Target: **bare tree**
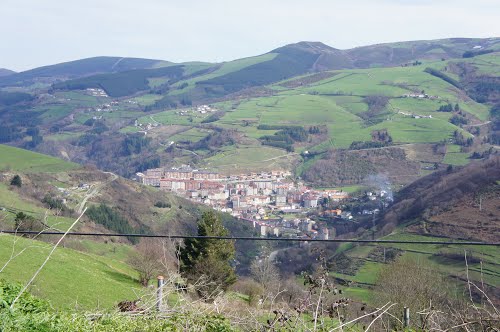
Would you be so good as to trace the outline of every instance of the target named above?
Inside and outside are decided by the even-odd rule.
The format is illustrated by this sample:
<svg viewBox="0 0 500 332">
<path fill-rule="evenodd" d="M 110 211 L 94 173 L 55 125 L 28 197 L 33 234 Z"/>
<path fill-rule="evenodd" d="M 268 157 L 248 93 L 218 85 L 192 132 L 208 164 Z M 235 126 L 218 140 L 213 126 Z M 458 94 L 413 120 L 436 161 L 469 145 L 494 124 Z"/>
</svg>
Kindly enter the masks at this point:
<svg viewBox="0 0 500 332">
<path fill-rule="evenodd" d="M 397 303 L 392 309 L 393 313 L 399 315 L 402 311 L 404 307 L 408 307 L 412 313 L 428 307 L 431 303 L 434 308 L 446 308 L 450 303 L 451 299 L 447 284 L 444 279 L 443 275 L 433 269 L 422 261 L 414 258 L 402 257 L 394 263 L 389 265 L 380 272 L 377 282 L 375 297 L 377 303 L 382 304 L 390 302 Z"/>
<path fill-rule="evenodd" d="M 266 258 L 267 259 L 256 260 L 252 263 L 250 269 L 252 276 L 258 283 L 262 285 L 266 292 L 270 292 L 272 293 L 277 290 L 280 282 L 280 277 L 279 272 L 277 268 L 270 259 Z"/>
<path fill-rule="evenodd" d="M 148 286 L 150 280 L 158 274 L 163 272 L 168 269 L 169 263 L 168 255 L 165 254 L 166 250 L 161 240 L 155 239 L 143 239 L 136 247 L 136 253 L 130 257 L 129 262 L 139 273 L 139 281 L 144 287 Z"/>
</svg>

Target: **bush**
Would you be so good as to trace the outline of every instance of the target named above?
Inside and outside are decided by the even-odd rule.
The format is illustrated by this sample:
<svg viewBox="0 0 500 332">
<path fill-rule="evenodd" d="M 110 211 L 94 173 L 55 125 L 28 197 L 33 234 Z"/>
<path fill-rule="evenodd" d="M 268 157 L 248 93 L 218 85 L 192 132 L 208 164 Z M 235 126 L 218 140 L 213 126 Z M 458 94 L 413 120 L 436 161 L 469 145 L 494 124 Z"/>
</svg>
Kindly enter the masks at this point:
<svg viewBox="0 0 500 332">
<path fill-rule="evenodd" d="M 202 120 L 201 123 L 208 123 L 215 122 L 221 119 L 225 114 L 225 112 L 223 111 L 218 111 L 214 113 Z"/>
<path fill-rule="evenodd" d="M 21 187 L 22 185 L 22 180 L 20 176 L 19 175 L 15 175 L 11 180 L 10 185 L 13 186 Z"/>
<path fill-rule="evenodd" d="M 56 198 L 51 197 L 48 193 L 43 199 L 42 202 L 46 204 L 50 209 L 54 209 L 64 211 L 68 210 L 67 209 L 66 205 L 64 204 L 62 199 Z"/>
<path fill-rule="evenodd" d="M 44 226 L 41 221 L 38 220 L 33 217 L 22 212 L 18 212 L 20 213 L 17 213 L 14 222 L 15 220 L 15 229 L 19 231 L 28 231 L 39 232 L 43 231 L 44 227 Z M 31 237 L 31 235 L 26 235 L 27 237 Z"/>
<path fill-rule="evenodd" d="M 95 315 L 96 319 L 90 319 L 85 312 L 73 312 L 65 310 L 56 311 L 50 307 L 49 303 L 26 292 L 15 302 L 14 310 L 9 309 L 11 304 L 21 290 L 21 286 L 0 280 L 0 330 L 7 332 L 28 331 L 33 332 L 37 331 L 52 332 L 69 331 L 113 331 L 117 332 L 136 331 L 179 331 L 192 330 L 196 331 L 227 332 L 232 331 L 229 321 L 223 315 L 207 314 L 193 310 L 184 310 L 180 312 L 173 312 L 165 318 L 156 314 L 146 313 L 139 315 L 124 315 L 113 311 Z"/>
<path fill-rule="evenodd" d="M 159 201 L 155 203 L 154 206 L 160 208 L 170 208 L 171 206 L 171 204 L 169 203 L 167 203 Z"/>
<path fill-rule="evenodd" d="M 454 79 L 439 71 L 435 69 L 429 67 L 425 69 L 424 72 L 428 73 L 445 81 L 459 89 L 462 89 L 462 87 L 460 83 Z"/>
<path fill-rule="evenodd" d="M 243 294 L 248 296 L 248 301 L 251 306 L 256 306 L 262 298 L 264 294 L 264 288 L 257 282 L 251 279 L 242 279 L 244 280 L 239 280 L 230 288 L 235 292 Z"/>
</svg>

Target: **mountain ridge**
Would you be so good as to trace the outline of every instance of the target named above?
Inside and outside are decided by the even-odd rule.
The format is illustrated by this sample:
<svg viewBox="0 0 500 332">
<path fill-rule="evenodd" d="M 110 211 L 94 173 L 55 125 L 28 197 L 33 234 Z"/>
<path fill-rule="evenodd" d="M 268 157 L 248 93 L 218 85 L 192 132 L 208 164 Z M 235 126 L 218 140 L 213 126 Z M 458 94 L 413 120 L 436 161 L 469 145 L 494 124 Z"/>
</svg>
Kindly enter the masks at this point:
<svg viewBox="0 0 500 332">
<path fill-rule="evenodd" d="M 293 50 L 295 52 L 320 55 L 318 59 L 309 65 L 303 73 L 311 71 L 319 71 L 339 69 L 366 68 L 373 66 L 385 66 L 398 65 L 403 62 L 418 58 L 433 59 L 460 57 L 464 52 L 479 46 L 483 48 L 492 47 L 496 50 L 500 50 L 500 38 L 495 37 L 483 38 L 457 38 L 392 42 L 355 47 L 348 49 L 338 49 L 319 41 L 301 41 L 281 46 L 265 53 L 289 53 Z M 58 76 L 63 79 L 71 79 L 99 74 L 113 73 L 139 69 L 151 69 L 164 66 L 186 64 L 185 62 L 176 63 L 164 60 L 127 57 L 105 56 L 95 56 L 39 67 L 2 77 L 0 73 L 0 86 L 5 86 L 49 76 Z M 237 60 L 218 63 L 220 64 L 230 63 Z M 252 58 L 256 56 L 249 56 L 244 58 Z M 206 63 L 208 65 L 218 65 L 216 64 Z"/>
</svg>

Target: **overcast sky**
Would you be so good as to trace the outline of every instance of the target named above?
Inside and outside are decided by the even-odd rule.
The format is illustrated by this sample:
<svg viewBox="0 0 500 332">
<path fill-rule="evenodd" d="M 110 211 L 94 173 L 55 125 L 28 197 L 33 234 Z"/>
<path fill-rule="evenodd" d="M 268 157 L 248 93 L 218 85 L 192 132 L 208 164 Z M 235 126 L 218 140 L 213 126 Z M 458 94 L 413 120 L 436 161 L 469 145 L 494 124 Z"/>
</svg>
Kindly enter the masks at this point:
<svg viewBox="0 0 500 332">
<path fill-rule="evenodd" d="M 176 62 L 196 60 L 218 62 L 265 53 L 276 47 L 303 40 L 323 42 L 333 47 L 343 49 L 384 42 L 455 37 L 500 37 L 500 1 L 496 0 L 304 0 L 134 0 L 0 0 L 0 66 L 18 71 L 44 65 L 94 56 L 105 55 L 162 59 Z"/>
</svg>

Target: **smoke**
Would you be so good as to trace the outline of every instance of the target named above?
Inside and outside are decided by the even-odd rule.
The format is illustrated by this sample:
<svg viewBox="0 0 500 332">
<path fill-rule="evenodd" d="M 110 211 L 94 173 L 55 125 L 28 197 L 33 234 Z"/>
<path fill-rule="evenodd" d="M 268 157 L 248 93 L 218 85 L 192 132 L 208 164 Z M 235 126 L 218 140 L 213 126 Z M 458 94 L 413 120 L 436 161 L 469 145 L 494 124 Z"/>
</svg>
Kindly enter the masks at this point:
<svg viewBox="0 0 500 332">
<path fill-rule="evenodd" d="M 391 183 L 387 175 L 385 174 L 375 174 L 377 175 L 372 175 L 368 176 L 365 180 L 366 185 L 379 191 L 380 194 L 385 200 L 393 202 L 393 192 L 391 187 Z"/>
</svg>

